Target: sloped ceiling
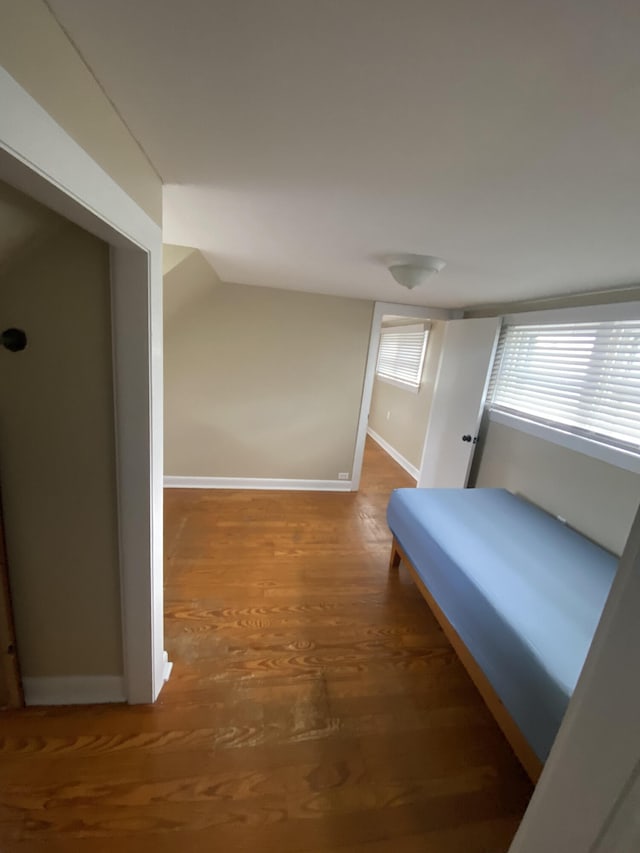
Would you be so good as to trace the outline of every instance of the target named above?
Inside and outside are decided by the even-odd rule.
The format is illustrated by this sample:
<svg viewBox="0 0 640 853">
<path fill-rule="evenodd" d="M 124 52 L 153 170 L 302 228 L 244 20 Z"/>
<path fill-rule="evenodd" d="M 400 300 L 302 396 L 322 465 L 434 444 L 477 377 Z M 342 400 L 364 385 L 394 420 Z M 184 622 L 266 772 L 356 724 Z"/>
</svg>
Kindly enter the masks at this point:
<svg viewBox="0 0 640 853">
<path fill-rule="evenodd" d="M 451 307 L 631 285 L 640 281 L 640 255 L 637 250 L 640 209 L 640 4 L 625 0 L 392 0 L 185 0 L 159 3 L 154 0 L 49 0 L 50 5 L 165 181 L 165 241 L 199 248 L 226 281 Z M 437 254 L 447 260 L 447 268 L 427 285 L 411 293 L 397 286 L 383 266 L 382 255 L 400 251 Z"/>
</svg>

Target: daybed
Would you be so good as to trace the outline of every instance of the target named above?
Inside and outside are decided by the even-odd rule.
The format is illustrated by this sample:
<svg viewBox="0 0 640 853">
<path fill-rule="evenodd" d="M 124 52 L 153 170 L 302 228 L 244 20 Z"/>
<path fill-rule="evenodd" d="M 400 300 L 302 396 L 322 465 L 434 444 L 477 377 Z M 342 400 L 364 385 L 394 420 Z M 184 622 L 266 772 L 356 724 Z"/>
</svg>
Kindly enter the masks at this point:
<svg viewBox="0 0 640 853">
<path fill-rule="evenodd" d="M 615 573 L 617 558 L 529 502 L 502 489 L 398 489 L 390 497 L 387 518 L 394 537 L 389 568 L 396 568 L 403 559 L 442 627 L 530 777 L 536 781 L 550 749 L 580 673 Z"/>
</svg>

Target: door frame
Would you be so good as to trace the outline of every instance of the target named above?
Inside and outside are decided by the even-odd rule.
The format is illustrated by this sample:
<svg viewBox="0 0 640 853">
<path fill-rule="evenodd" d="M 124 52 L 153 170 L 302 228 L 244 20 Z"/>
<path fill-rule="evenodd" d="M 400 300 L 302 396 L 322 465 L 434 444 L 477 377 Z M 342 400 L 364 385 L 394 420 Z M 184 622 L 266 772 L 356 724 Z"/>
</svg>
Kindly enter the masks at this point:
<svg viewBox="0 0 640 853">
<path fill-rule="evenodd" d="M 358 491 L 361 478 L 365 444 L 375 375 L 375 369 L 380 338 L 382 318 L 386 313 L 404 317 L 414 317 L 427 320 L 448 320 L 460 315 L 459 311 L 400 303 L 382 302 L 375 302 L 371 325 L 363 387 L 352 468 L 351 491 Z"/>
<path fill-rule="evenodd" d="M 125 697 L 129 703 L 149 703 L 156 699 L 170 667 L 163 646 L 162 527 L 163 424 L 162 371 L 162 230 L 5 70 L 0 67 L 0 179 L 1 179 L 110 244 L 118 523 L 121 590 Z"/>
</svg>

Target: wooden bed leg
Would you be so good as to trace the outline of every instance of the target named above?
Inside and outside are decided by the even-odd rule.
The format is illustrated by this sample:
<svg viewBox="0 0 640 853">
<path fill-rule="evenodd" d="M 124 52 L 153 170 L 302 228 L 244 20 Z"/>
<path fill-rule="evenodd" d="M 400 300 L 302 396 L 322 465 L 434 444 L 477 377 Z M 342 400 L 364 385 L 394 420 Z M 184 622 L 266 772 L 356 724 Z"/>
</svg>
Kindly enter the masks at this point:
<svg viewBox="0 0 640 853">
<path fill-rule="evenodd" d="M 394 569 L 398 569 L 401 561 L 401 555 L 398 549 L 397 545 L 397 541 L 394 536 L 392 543 L 389 565 L 389 571 Z"/>
</svg>

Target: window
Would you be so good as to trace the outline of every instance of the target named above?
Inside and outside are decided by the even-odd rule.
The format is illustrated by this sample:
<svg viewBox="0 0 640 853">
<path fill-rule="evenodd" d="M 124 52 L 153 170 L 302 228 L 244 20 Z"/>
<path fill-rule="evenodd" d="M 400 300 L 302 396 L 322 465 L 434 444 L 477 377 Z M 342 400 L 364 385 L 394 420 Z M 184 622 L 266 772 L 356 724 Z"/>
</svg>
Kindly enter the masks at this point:
<svg viewBox="0 0 640 853">
<path fill-rule="evenodd" d="M 402 326 L 386 327 L 382 328 L 376 368 L 376 374 L 383 379 L 406 388 L 418 390 L 420 386 L 428 336 L 428 331 L 422 323 Z"/>
<path fill-rule="evenodd" d="M 640 320 L 506 326 L 501 335 L 489 393 L 489 409 L 493 412 L 520 417 L 533 424 L 552 429 L 629 454 L 640 455 Z M 585 450 L 584 445 L 574 448 Z"/>
</svg>

